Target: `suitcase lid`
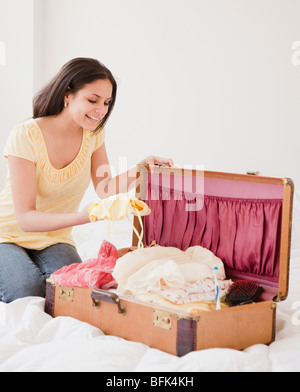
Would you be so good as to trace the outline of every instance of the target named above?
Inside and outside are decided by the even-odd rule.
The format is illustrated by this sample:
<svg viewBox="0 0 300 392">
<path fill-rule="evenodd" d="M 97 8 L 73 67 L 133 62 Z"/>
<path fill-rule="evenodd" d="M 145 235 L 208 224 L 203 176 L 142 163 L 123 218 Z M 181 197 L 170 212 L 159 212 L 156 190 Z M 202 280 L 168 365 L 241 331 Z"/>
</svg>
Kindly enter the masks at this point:
<svg viewBox="0 0 300 392">
<path fill-rule="evenodd" d="M 153 241 L 162 246 L 173 246 L 185 250 L 191 246 L 199 245 L 210 250 L 224 262 L 227 277 L 235 280 L 242 279 L 255 281 L 265 288 L 261 299 L 280 301 L 286 299 L 288 294 L 292 215 L 294 186 L 292 180 L 285 178 L 264 177 L 254 174 L 238 174 L 156 166 L 151 168 L 140 164 L 137 176 L 136 196 L 147 203 L 151 210 L 151 214 L 143 218 L 144 244 L 149 246 Z M 134 224 L 137 230 L 141 230 L 139 220 L 135 217 Z M 136 237 L 133 235 L 133 245 L 136 245 Z"/>
</svg>

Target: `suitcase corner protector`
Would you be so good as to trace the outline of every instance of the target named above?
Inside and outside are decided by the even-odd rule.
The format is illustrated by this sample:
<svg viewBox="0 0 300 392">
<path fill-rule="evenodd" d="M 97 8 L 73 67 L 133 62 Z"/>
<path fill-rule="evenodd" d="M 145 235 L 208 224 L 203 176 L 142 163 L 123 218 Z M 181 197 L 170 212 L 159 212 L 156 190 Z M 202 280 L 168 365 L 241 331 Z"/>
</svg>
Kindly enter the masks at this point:
<svg viewBox="0 0 300 392">
<path fill-rule="evenodd" d="M 55 281 L 51 280 L 53 279 L 48 278 L 47 280 L 46 278 L 46 284 L 50 284 L 55 287 L 56 285 Z"/>
</svg>

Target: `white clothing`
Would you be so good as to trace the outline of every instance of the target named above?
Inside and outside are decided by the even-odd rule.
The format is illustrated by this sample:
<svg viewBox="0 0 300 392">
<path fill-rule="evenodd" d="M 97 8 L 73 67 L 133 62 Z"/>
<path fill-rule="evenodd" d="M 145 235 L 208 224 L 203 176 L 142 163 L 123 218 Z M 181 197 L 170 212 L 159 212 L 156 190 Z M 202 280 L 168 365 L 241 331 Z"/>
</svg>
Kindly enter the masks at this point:
<svg viewBox="0 0 300 392">
<path fill-rule="evenodd" d="M 226 278 L 223 262 L 210 251 L 199 246 L 191 247 L 185 251 L 173 247 L 169 247 L 153 246 L 155 247 L 145 248 L 131 252 L 118 259 L 112 276 L 118 281 L 118 293 L 122 294 L 129 291 L 132 295 L 153 292 L 157 293 L 157 290 L 182 288 L 185 284 L 207 279 L 213 280 L 213 269 L 216 265 L 219 271 L 218 278 L 221 281 Z"/>
</svg>

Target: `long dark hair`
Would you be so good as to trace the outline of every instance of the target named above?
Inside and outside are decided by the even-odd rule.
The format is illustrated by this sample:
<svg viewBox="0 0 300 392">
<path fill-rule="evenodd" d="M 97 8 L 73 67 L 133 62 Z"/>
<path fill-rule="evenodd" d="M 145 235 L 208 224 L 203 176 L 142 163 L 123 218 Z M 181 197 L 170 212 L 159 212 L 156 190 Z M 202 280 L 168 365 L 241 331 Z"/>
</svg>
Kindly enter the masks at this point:
<svg viewBox="0 0 300 392">
<path fill-rule="evenodd" d="M 68 92 L 75 94 L 77 92 L 87 84 L 99 79 L 108 79 L 112 84 L 113 88 L 111 100 L 107 114 L 104 117 L 100 122 L 94 132 L 99 131 L 106 123 L 112 111 L 115 104 L 117 89 L 117 84 L 111 72 L 101 63 L 98 60 L 89 58 L 76 58 L 71 60 L 63 66 L 58 74 L 34 97 L 33 104 L 33 119 L 48 116 L 54 116 L 60 114 L 64 107 L 64 102 L 65 94 Z"/>
</svg>

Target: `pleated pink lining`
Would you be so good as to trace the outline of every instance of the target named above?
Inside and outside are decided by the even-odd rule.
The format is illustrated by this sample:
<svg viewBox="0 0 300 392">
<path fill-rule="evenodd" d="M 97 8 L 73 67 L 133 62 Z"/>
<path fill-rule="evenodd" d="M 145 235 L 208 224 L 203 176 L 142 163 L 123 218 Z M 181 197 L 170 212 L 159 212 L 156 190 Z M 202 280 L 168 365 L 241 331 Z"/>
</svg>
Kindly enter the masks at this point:
<svg viewBox="0 0 300 392">
<path fill-rule="evenodd" d="M 268 281 L 270 286 L 278 286 L 281 230 L 282 198 L 262 198 L 257 199 L 244 197 L 240 198 L 209 195 L 194 195 L 175 189 L 168 189 L 157 184 L 149 184 L 146 202 L 153 212 L 144 219 L 144 243 L 148 245 L 153 241 L 162 246 L 173 246 L 185 250 L 191 246 L 199 245 L 210 250 L 223 260 L 228 275 L 247 276 L 258 281 Z M 204 207 L 198 210 L 190 207 L 194 205 Z M 241 181 L 239 186 L 243 187 L 244 183 Z M 280 191 L 275 195 L 278 197 Z"/>
</svg>

